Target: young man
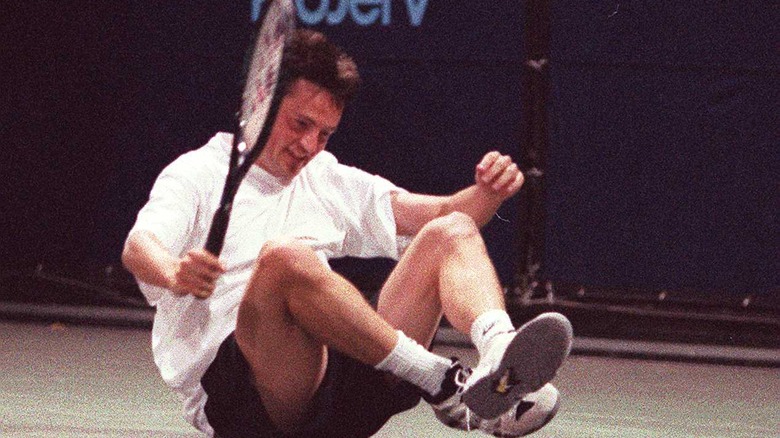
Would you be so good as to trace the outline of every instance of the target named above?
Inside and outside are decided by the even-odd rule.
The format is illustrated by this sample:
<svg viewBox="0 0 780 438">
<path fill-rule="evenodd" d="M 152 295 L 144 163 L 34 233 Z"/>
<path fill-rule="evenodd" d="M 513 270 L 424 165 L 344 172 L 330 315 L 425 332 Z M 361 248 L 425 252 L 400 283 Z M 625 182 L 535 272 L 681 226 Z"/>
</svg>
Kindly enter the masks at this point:
<svg viewBox="0 0 780 438">
<path fill-rule="evenodd" d="M 153 354 L 164 380 L 182 396 L 186 418 L 205 433 L 225 437 L 271 437 L 284 436 L 369 437 L 393 415 L 416 405 L 422 395 L 445 425 L 465 430 L 478 429 L 507 437 L 533 432 L 551 419 L 557 409 L 558 391 L 549 383 L 571 350 L 571 326 L 561 314 L 544 314 L 516 330 L 505 310 L 501 288 L 478 229 L 492 217 L 501 203 L 519 190 L 524 178 L 510 157 L 488 152 L 476 168 L 474 184 L 450 196 L 428 196 L 408 192 L 379 177 L 340 164 L 324 148 L 360 80 L 353 60 L 318 33 L 299 29 L 283 60 L 287 82 L 279 85 L 284 98 L 267 144 L 238 191 L 222 255 L 220 259 L 202 250 L 227 172 L 231 135 L 219 133 L 202 148 L 182 155 L 161 173 L 126 242 L 122 261 L 137 278 L 148 301 L 157 308 L 153 332 Z M 389 257 L 400 260 L 380 292 L 375 310 L 352 284 L 328 268 L 327 259 L 344 256 Z M 473 373 L 455 361 L 427 351 L 443 314 L 456 329 L 470 335 L 482 358 Z"/>
</svg>

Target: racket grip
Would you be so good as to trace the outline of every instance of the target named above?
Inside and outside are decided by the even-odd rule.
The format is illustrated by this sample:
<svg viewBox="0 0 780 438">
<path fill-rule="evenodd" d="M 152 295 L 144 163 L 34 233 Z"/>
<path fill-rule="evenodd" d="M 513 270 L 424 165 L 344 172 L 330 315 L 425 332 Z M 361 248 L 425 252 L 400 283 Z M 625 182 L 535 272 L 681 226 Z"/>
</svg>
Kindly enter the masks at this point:
<svg viewBox="0 0 780 438">
<path fill-rule="evenodd" d="M 229 222 L 232 205 L 230 203 L 222 206 L 215 212 L 205 246 L 206 250 L 216 256 L 220 256 Z"/>
</svg>

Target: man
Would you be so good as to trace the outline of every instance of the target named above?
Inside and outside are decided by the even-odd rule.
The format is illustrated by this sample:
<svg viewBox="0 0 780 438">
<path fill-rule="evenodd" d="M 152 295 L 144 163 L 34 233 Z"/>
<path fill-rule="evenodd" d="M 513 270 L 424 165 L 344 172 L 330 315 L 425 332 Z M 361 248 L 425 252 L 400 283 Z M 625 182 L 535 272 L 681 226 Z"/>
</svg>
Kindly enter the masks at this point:
<svg viewBox="0 0 780 438">
<path fill-rule="evenodd" d="M 283 59 L 286 82 L 279 85 L 284 98 L 267 144 L 237 193 L 221 259 L 202 250 L 227 171 L 231 136 L 219 133 L 203 147 L 179 157 L 161 173 L 126 242 L 122 261 L 137 278 L 148 301 L 157 308 L 153 333 L 153 353 L 164 380 L 181 395 L 187 419 L 204 432 L 223 437 L 331 436 L 364 438 L 373 434 L 393 415 L 416 405 L 422 396 L 446 425 L 466 430 L 473 429 L 515 437 L 543 426 L 556 412 L 558 392 L 549 383 L 570 351 L 572 327 L 561 314 L 544 314 L 516 331 L 505 310 L 501 288 L 477 228 L 492 217 L 501 203 L 519 190 L 524 178 L 512 160 L 495 152 L 488 153 L 476 167 L 475 184 L 447 197 L 409 193 L 378 177 L 340 164 L 324 149 L 360 81 L 354 62 L 320 33 L 298 30 Z M 399 262 L 380 292 L 375 310 L 352 284 L 328 268 L 327 258 L 346 256 L 399 258 Z M 471 336 L 482 358 L 472 373 L 456 361 L 433 354 L 428 350 L 443 314 L 456 329 Z"/>
</svg>

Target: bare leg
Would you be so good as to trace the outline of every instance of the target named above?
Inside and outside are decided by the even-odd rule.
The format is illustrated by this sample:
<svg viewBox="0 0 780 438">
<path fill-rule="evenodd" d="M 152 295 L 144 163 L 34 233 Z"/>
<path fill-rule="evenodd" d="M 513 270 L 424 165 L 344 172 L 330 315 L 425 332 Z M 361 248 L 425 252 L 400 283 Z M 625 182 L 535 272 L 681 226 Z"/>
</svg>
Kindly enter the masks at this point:
<svg viewBox="0 0 780 438">
<path fill-rule="evenodd" d="M 323 379 L 327 355 L 326 345 L 333 347 L 365 363 L 376 364 L 389 354 L 398 339 L 395 330 L 374 311 L 358 290 L 347 281 L 324 266 L 311 249 L 293 241 L 267 243 L 260 254 L 255 271 L 239 309 L 236 337 L 239 346 L 251 366 L 259 393 L 269 414 L 277 426 L 291 431 L 301 421 L 311 399 Z"/>
<path fill-rule="evenodd" d="M 432 221 L 421 230 L 403 256 L 382 289 L 378 307 L 379 314 L 393 326 L 401 330 L 421 344 L 429 346 L 443 313 L 456 329 L 467 335 L 475 318 L 489 309 L 505 309 L 503 295 L 497 275 L 489 257 L 478 228 L 470 217 L 461 213 L 453 213 Z"/>
<path fill-rule="evenodd" d="M 272 242 L 265 245 L 239 310 L 236 338 L 253 371 L 258 389 L 267 410 L 277 426 L 290 431 L 301 421 L 311 399 L 323 379 L 327 355 L 326 344 L 367 364 L 376 365 L 392 351 L 397 341 L 396 328 L 425 346 L 430 344 L 443 312 L 458 330 L 467 333 L 475 318 L 486 310 L 504 308 L 503 297 L 495 271 L 490 262 L 478 229 L 469 216 L 455 213 L 431 222 L 418 234 L 381 291 L 378 313 L 374 311 L 355 287 L 323 265 L 310 248 L 294 241 Z"/>
<path fill-rule="evenodd" d="M 470 335 L 475 320 L 490 310 L 505 310 L 502 289 L 478 230 L 472 219 L 464 214 L 454 213 L 432 221 L 424 227 L 407 250 L 382 290 L 379 302 L 379 312 L 382 317 L 420 343 L 429 346 L 442 314 L 458 331 Z M 467 430 L 471 426 L 467 409 L 460 402 L 483 418 L 493 419 L 515 407 L 524 395 L 540 389 L 553 377 L 568 354 L 571 341 L 571 326 L 562 315 L 545 314 L 525 325 L 523 332 L 510 331 L 495 335 L 466 384 L 466 390 L 458 400 L 448 399 L 434 407 L 438 417 L 448 425 Z M 533 397 L 547 396 L 548 407 L 541 409 L 539 419 L 525 420 L 522 411 L 512 411 L 505 420 L 485 426 L 488 433 L 527 433 L 543 425 L 555 415 L 557 391 L 551 387 Z M 507 386 L 499 391 L 495 385 L 505 378 Z M 503 324 L 494 324 L 499 331 Z M 511 321 L 506 322 L 511 330 Z"/>
</svg>

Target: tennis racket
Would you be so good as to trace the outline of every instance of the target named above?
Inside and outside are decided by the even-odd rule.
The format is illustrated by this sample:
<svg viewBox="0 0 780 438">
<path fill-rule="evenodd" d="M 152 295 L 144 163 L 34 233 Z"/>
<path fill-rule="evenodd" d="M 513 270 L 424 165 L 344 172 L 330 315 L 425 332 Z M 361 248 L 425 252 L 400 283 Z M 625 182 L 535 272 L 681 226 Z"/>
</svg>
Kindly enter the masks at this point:
<svg viewBox="0 0 780 438">
<path fill-rule="evenodd" d="M 281 93 L 277 93 L 277 85 L 282 74 L 281 65 L 283 52 L 291 37 L 295 27 L 295 12 L 292 0 L 271 0 L 262 19 L 257 20 L 250 56 L 246 65 L 247 71 L 233 139 L 228 171 L 219 206 L 214 215 L 207 239 L 205 249 L 218 257 L 222 249 L 231 214 L 233 200 L 244 177 L 259 155 L 267 141 L 275 120 L 281 101 Z"/>
</svg>

